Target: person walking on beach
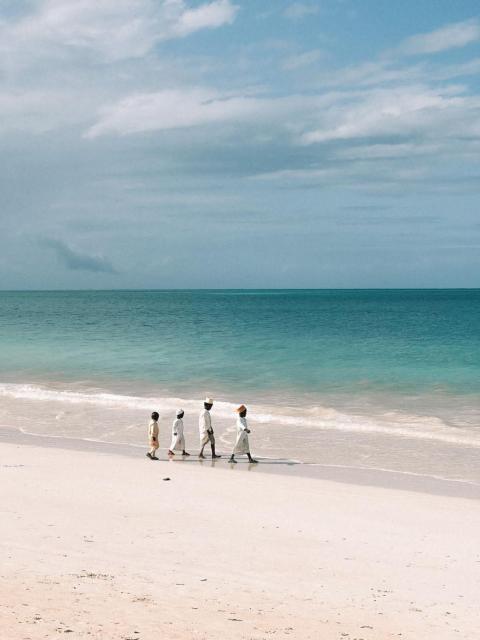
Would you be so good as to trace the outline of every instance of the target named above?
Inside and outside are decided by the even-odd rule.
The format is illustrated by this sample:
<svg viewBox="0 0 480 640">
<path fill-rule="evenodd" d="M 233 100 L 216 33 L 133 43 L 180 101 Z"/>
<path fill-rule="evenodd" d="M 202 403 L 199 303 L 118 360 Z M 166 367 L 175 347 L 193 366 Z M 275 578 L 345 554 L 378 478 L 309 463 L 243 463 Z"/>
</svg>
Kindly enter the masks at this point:
<svg viewBox="0 0 480 640">
<path fill-rule="evenodd" d="M 215 454 L 215 441 L 213 428 L 212 428 L 210 411 L 213 405 L 213 400 L 207 397 L 204 402 L 204 408 L 199 417 L 199 425 L 200 443 L 201 449 L 198 457 L 202 459 L 205 458 L 203 453 L 205 445 L 210 442 L 212 454 L 212 459 L 219 458 L 222 456 Z"/>
<path fill-rule="evenodd" d="M 168 452 L 168 456 L 175 456 L 174 451 L 181 451 L 183 456 L 189 456 L 190 454 L 186 452 L 185 447 L 184 429 L 183 422 L 184 413 L 183 409 L 179 409 L 176 413 L 176 419 L 173 423 L 172 430 L 172 440 L 170 448 Z"/>
<path fill-rule="evenodd" d="M 241 455 L 246 454 L 250 463 L 257 463 L 257 460 L 253 459 L 250 453 L 248 434 L 250 433 L 246 419 L 247 409 L 243 404 L 236 409 L 238 415 L 236 423 L 237 431 L 236 441 L 233 452 L 229 460 L 230 463 L 238 463 L 235 459 L 235 454 Z"/>
<path fill-rule="evenodd" d="M 158 460 L 156 453 L 159 447 L 159 429 L 158 422 L 159 416 L 158 412 L 153 412 L 151 415 L 151 420 L 149 424 L 148 434 L 149 438 L 150 451 L 145 455 L 152 460 Z"/>
</svg>

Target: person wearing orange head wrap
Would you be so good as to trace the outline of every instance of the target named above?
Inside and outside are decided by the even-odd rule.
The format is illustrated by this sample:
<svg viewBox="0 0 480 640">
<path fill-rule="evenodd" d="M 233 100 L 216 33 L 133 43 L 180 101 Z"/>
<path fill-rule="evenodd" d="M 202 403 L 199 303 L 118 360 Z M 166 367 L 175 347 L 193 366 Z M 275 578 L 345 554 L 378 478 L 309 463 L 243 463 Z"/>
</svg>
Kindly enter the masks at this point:
<svg viewBox="0 0 480 640">
<path fill-rule="evenodd" d="M 230 463 L 236 463 L 235 454 L 241 455 L 246 454 L 250 463 L 257 463 L 257 460 L 253 459 L 250 453 L 249 440 L 248 435 L 250 432 L 246 419 L 247 409 L 243 404 L 236 409 L 238 415 L 236 423 L 237 431 L 237 436 L 233 452 L 229 460 Z"/>
</svg>

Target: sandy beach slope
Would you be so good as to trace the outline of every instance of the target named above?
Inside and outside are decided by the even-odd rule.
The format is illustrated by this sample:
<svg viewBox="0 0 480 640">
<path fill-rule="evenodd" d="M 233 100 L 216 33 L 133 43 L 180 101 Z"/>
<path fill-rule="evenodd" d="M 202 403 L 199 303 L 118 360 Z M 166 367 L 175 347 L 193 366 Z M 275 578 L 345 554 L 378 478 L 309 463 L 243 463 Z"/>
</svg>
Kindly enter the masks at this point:
<svg viewBox="0 0 480 640">
<path fill-rule="evenodd" d="M 478 597 L 480 590 L 480 501 L 342 483 L 304 477 L 244 472 L 240 464 L 232 472 L 224 462 L 220 466 L 158 462 L 93 451 L 86 452 L 0 443 L 1 566 L 0 571 L 0 626 L 2 640 L 33 640 L 63 636 L 111 640 L 152 639 L 264 640 L 269 638 L 372 640 L 395 638 L 403 640 L 473 640 L 480 637 Z"/>
</svg>

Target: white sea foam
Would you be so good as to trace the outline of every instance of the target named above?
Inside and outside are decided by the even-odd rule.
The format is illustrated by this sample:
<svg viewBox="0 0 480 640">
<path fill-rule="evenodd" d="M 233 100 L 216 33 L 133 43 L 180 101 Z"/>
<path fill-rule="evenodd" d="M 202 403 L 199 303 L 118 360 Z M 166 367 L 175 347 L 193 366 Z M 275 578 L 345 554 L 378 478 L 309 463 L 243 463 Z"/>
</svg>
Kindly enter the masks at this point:
<svg viewBox="0 0 480 640">
<path fill-rule="evenodd" d="M 251 410 L 252 423 L 275 426 L 295 427 L 316 430 L 371 434 L 432 441 L 480 448 L 480 433 L 449 426 L 436 417 L 424 417 L 396 412 L 391 412 L 375 418 L 349 414 L 330 407 L 316 406 L 306 410 L 305 407 L 292 407 L 252 405 Z M 156 408 L 162 416 L 171 415 L 180 405 L 189 413 L 197 413 L 203 398 L 155 397 L 132 396 L 93 390 L 80 391 L 29 384 L 0 383 L 0 397 L 23 401 L 62 404 L 65 408 L 79 405 L 102 408 L 106 410 L 127 410 L 135 412 L 149 412 Z M 217 419 L 231 420 L 236 405 L 225 401 L 215 401 L 215 415 Z M 62 421 L 63 413 L 57 407 L 55 415 Z"/>
</svg>

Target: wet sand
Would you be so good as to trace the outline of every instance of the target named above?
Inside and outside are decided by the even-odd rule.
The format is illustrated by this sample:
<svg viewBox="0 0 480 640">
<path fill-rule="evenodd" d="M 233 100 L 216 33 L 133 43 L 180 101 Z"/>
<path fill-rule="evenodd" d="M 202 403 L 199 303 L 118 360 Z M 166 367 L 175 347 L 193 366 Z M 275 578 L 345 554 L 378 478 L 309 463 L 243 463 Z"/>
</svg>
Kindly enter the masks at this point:
<svg viewBox="0 0 480 640">
<path fill-rule="evenodd" d="M 203 462 L 193 453 L 196 449 L 191 449 L 193 455 L 187 459 L 177 455 L 174 459 L 169 459 L 164 450 L 160 449 L 158 455 L 161 460 L 181 464 L 186 464 L 204 467 L 225 468 L 231 471 L 247 471 L 251 473 L 267 473 L 282 474 L 329 480 L 336 482 L 366 486 L 373 486 L 455 497 L 460 497 L 480 500 L 480 483 L 440 478 L 422 474 L 405 473 L 383 469 L 364 468 L 316 463 L 305 463 L 283 458 L 267 458 L 255 455 L 261 464 L 250 465 L 244 456 L 237 458 L 237 466 L 229 465 L 227 460 L 231 452 L 219 450 L 224 456 L 220 461 L 213 461 L 208 457 Z M 0 442 L 39 447 L 119 455 L 131 458 L 141 458 L 146 448 L 136 445 L 100 442 L 86 439 L 27 434 L 15 429 L 0 426 Z"/>
</svg>

